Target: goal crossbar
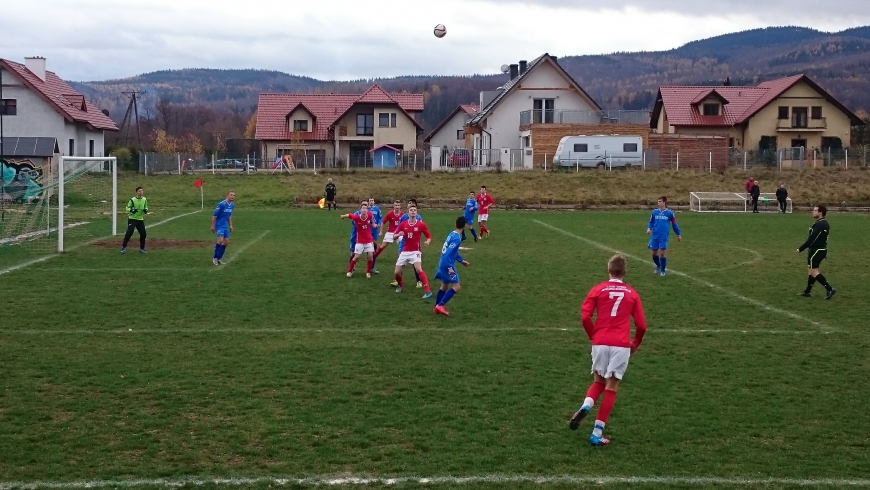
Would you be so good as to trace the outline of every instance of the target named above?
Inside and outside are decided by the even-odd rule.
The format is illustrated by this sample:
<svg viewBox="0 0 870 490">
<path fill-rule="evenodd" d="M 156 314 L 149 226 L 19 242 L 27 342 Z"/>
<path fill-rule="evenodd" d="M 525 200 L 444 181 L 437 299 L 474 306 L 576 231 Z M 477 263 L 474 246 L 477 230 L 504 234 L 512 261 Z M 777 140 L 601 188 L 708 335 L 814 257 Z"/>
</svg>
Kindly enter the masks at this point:
<svg viewBox="0 0 870 490">
<path fill-rule="evenodd" d="M 111 189 L 112 194 L 111 201 L 111 236 L 117 235 L 117 157 L 84 157 L 62 156 L 59 158 L 58 173 L 58 224 L 57 228 L 58 244 L 58 252 L 64 252 L 64 230 L 65 176 L 66 164 L 70 162 L 109 162 L 111 167 Z"/>
</svg>

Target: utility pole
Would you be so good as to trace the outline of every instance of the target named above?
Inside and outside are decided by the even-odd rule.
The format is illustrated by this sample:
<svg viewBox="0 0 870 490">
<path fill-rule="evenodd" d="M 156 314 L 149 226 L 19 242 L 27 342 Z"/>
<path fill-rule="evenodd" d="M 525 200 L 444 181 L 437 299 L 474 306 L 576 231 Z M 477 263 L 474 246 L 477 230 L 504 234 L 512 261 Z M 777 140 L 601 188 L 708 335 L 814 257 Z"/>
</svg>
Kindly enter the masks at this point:
<svg viewBox="0 0 870 490">
<path fill-rule="evenodd" d="M 144 91 L 140 91 L 122 92 L 122 94 L 130 100 L 123 120 L 119 131 L 124 133 L 123 141 L 124 146 L 129 146 L 130 134 L 130 128 L 135 118 L 135 122 L 137 133 L 137 139 L 140 150 L 142 147 L 143 149 L 142 142 L 139 115 L 138 112 L 138 103 L 137 103 L 139 96 L 146 94 L 148 92 Z"/>
</svg>

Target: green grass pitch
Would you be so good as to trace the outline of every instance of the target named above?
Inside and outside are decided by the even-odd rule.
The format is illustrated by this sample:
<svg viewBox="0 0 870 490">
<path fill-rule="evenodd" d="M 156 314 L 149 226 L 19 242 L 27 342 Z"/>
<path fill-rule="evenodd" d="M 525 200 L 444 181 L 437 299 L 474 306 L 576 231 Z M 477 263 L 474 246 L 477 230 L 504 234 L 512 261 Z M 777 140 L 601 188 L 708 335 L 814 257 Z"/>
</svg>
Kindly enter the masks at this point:
<svg viewBox="0 0 870 490">
<path fill-rule="evenodd" d="M 808 215 L 678 215 L 685 241 L 670 240 L 669 276 L 655 277 L 646 244 L 647 212 L 563 213 L 493 211 L 491 239 L 463 242 L 472 267 L 460 269 L 463 289 L 448 306 L 450 318 L 432 315 L 433 303 L 412 287 L 397 295 L 388 285 L 396 255 L 394 247 L 379 258 L 380 276 L 345 278 L 349 225 L 334 212 L 249 210 L 240 202 L 233 218 L 236 229 L 221 268 L 211 266 L 210 212 L 193 213 L 149 230 L 150 238 L 204 240 L 201 246 L 136 253 L 135 239 L 127 254 L 93 245 L 0 276 L 0 482 L 75 482 L 175 478 L 479 477 L 502 476 L 464 484 L 476 488 L 577 488 L 571 477 L 657 477 L 631 485 L 635 488 L 718 486 L 716 481 L 690 483 L 693 477 L 722 477 L 724 489 L 743 479 L 792 478 L 773 487 L 831 478 L 835 486 L 870 475 L 870 368 L 868 215 L 831 214 L 830 252 L 821 269 L 840 293 L 827 302 L 819 285 L 810 299 L 795 296 L 806 284 L 805 255 L 795 253 L 813 219 Z M 606 431 L 614 443 L 605 449 L 588 446 L 589 419 L 574 433 L 566 426 L 590 382 L 589 342 L 579 324 L 578 305 L 591 286 L 605 279 L 610 248 L 630 255 L 627 281 L 641 293 L 650 327 L 642 347 L 631 362 Z M 422 210 L 435 237 L 424 253 L 424 268 L 432 278 L 441 246 L 457 213 Z M 570 478 L 542 483 L 505 480 L 516 475 Z M 265 480 L 239 486 L 269 487 Z M 451 479 L 438 488 L 462 486 Z"/>
</svg>

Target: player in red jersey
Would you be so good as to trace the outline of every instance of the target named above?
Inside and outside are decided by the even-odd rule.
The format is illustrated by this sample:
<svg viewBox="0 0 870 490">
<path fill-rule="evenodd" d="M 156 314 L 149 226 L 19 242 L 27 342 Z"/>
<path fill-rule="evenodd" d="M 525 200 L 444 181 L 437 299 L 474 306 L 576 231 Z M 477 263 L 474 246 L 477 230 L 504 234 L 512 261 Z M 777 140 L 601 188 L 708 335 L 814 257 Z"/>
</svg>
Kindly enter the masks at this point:
<svg viewBox="0 0 870 490">
<path fill-rule="evenodd" d="M 395 278 L 397 283 L 396 292 L 401 292 L 404 286 L 403 277 L 403 272 L 405 265 L 412 265 L 425 289 L 424 299 L 430 298 L 432 294 L 427 276 L 422 268 L 422 259 L 421 240 L 422 236 L 426 236 L 425 246 L 429 246 L 431 239 L 431 235 L 426 224 L 417 219 L 417 207 L 412 205 L 408 209 L 408 220 L 401 223 L 395 233 L 396 237 L 404 237 L 404 247 L 396 263 L 395 272 Z"/>
<path fill-rule="evenodd" d="M 495 204 L 494 199 L 487 192 L 486 186 L 480 186 L 480 193 L 477 197 L 478 209 L 478 219 L 481 238 L 489 236 L 490 232 L 486 226 L 486 222 L 488 221 L 489 207 Z"/>
<path fill-rule="evenodd" d="M 340 216 L 341 219 L 349 219 L 353 221 L 356 228 L 356 244 L 354 250 L 354 255 L 350 262 L 347 274 L 347 277 L 352 277 L 356 262 L 364 252 L 367 256 L 367 270 L 366 277 L 371 278 L 373 264 L 374 242 L 372 234 L 372 229 L 378 226 L 374 221 L 372 213 L 368 212 L 368 201 L 362 201 L 359 210 L 359 214 L 345 214 Z"/>
<path fill-rule="evenodd" d="M 396 241 L 395 233 L 399 226 L 403 214 L 400 200 L 395 200 L 393 204 L 393 209 L 383 216 L 383 222 L 382 226 L 386 228 L 386 232 L 384 235 L 381 243 L 373 255 L 375 259 L 392 243 Z"/>
<path fill-rule="evenodd" d="M 640 297 L 634 289 L 622 281 L 627 269 L 626 259 L 618 253 L 608 261 L 608 271 L 611 280 L 594 286 L 584 300 L 581 309 L 581 322 L 592 343 L 592 370 L 594 381 L 588 390 L 583 404 L 572 417 L 569 428 L 575 430 L 603 392 L 604 396 L 590 439 L 592 446 L 608 445 L 610 441 L 603 437 L 603 430 L 614 404 L 619 384 L 627 368 L 630 356 L 634 354 L 640 345 L 647 328 Z M 631 318 L 635 325 L 635 337 L 631 339 Z M 593 313 L 598 313 L 593 323 Z"/>
</svg>

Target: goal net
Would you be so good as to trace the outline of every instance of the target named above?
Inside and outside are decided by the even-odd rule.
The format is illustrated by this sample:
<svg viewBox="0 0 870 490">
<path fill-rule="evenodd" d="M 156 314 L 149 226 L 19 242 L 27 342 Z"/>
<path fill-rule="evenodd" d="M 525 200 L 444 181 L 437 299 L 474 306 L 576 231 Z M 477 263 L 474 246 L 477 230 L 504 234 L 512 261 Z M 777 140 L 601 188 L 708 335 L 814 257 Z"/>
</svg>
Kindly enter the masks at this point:
<svg viewBox="0 0 870 490">
<path fill-rule="evenodd" d="M 696 212 L 751 212 L 752 208 L 751 201 L 745 193 L 727 192 L 690 192 L 690 210 Z M 780 208 L 775 193 L 761 193 L 758 202 L 758 208 L 759 212 L 780 212 Z M 792 213 L 792 199 L 786 198 L 786 213 Z"/>
<path fill-rule="evenodd" d="M 41 167 L 0 158 L 0 254 L 12 258 L 25 258 L 29 255 L 43 255 L 57 251 L 61 252 L 75 245 L 99 238 L 117 234 L 117 163 L 114 157 L 60 157 L 55 165 L 46 164 Z"/>
</svg>

